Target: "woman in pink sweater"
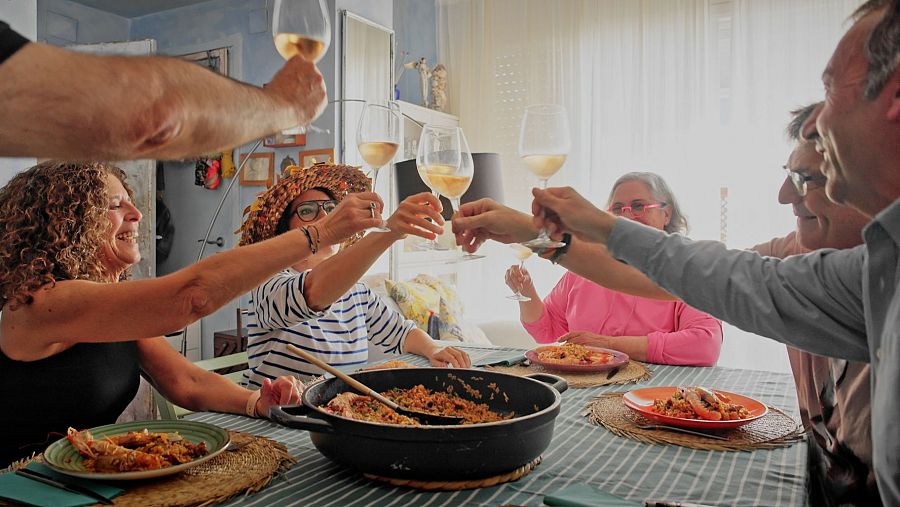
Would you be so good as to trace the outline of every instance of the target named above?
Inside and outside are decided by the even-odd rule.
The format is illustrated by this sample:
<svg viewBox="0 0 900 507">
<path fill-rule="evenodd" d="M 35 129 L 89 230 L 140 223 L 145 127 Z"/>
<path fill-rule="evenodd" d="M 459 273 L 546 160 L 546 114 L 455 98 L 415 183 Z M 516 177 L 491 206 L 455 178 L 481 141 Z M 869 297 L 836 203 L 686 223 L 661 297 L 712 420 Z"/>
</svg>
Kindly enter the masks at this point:
<svg viewBox="0 0 900 507">
<path fill-rule="evenodd" d="M 520 318 L 525 328 L 538 343 L 564 341 L 618 350 L 627 353 L 631 358 L 652 363 L 697 366 L 713 366 L 718 359 L 722 342 L 722 329 L 720 321 L 681 302 L 661 301 L 633 296 L 610 290 L 572 273 L 566 273 L 547 297 L 541 301 L 527 272 L 516 265 L 506 272 L 506 284 L 532 299 L 520 303 Z M 607 205 L 610 212 L 671 233 L 685 233 L 687 224 L 669 187 L 661 177 L 653 173 L 629 173 L 616 180 Z"/>
</svg>

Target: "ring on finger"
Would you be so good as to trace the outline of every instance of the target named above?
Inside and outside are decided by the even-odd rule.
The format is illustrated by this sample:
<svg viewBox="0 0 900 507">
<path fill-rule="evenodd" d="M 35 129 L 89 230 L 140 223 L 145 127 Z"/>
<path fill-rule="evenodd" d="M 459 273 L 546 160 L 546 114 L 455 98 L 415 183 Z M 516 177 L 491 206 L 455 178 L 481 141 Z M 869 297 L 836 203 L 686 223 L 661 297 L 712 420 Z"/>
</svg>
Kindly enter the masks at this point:
<svg viewBox="0 0 900 507">
<path fill-rule="evenodd" d="M 375 215 L 376 205 L 373 201 L 369 206 L 370 207 L 371 217 L 372 219 L 376 218 Z"/>
</svg>

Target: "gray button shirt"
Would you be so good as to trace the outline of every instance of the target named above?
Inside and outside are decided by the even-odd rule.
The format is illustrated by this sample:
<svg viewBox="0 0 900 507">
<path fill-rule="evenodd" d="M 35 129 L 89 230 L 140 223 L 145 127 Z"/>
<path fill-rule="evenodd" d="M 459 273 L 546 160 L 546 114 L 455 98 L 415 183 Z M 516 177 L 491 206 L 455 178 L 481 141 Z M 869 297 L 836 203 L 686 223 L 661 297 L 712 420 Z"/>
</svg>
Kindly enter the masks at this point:
<svg viewBox="0 0 900 507">
<path fill-rule="evenodd" d="M 692 241 L 678 235 L 670 235 L 625 219 L 618 219 L 608 240 L 610 254 L 644 272 L 657 283 L 692 306 L 741 328 L 817 354 L 871 363 L 873 460 L 879 488 L 885 505 L 900 505 L 900 356 L 900 203 L 898 199 L 876 216 L 863 232 L 865 244 L 849 250 L 826 249 L 781 260 L 741 250 L 728 250 L 721 243 L 710 241 Z"/>
</svg>

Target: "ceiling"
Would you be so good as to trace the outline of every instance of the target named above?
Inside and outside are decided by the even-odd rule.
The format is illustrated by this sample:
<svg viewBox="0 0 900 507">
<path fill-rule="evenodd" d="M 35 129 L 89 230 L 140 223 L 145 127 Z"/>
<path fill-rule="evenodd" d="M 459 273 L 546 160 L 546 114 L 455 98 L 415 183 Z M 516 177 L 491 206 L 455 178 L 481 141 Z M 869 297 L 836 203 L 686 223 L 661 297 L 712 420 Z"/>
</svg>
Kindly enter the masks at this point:
<svg viewBox="0 0 900 507">
<path fill-rule="evenodd" d="M 115 0 L 72 0 L 72 2 L 128 18 L 132 18 L 176 8 L 205 2 L 209 0 L 131 0 L 127 1 Z"/>
</svg>

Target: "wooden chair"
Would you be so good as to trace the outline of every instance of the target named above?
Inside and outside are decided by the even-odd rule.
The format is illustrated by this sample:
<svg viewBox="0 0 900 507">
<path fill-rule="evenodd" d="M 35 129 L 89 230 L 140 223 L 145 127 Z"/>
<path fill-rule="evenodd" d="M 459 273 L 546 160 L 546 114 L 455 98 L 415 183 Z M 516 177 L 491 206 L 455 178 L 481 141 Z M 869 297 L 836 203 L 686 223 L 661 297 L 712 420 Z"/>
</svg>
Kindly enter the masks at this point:
<svg viewBox="0 0 900 507">
<path fill-rule="evenodd" d="M 240 352 L 234 354 L 198 361 L 193 363 L 208 371 L 217 371 L 243 365 L 245 368 L 238 371 L 228 373 L 222 375 L 236 383 L 242 383 L 248 360 L 247 352 Z M 153 395 L 157 405 L 161 419 L 179 419 L 192 412 L 191 411 L 175 405 L 164 397 L 161 393 L 154 388 Z"/>
</svg>

